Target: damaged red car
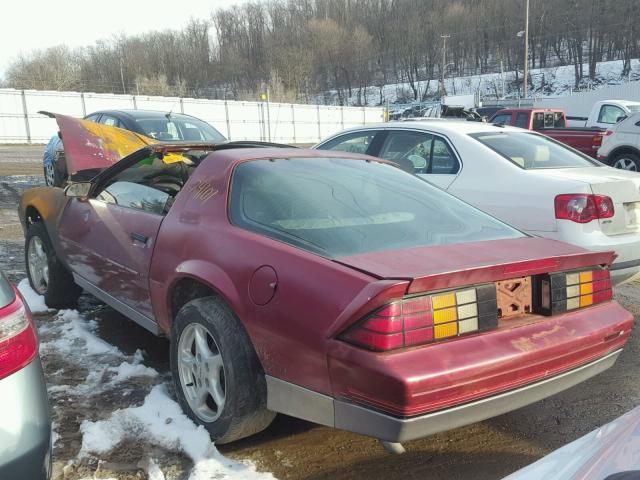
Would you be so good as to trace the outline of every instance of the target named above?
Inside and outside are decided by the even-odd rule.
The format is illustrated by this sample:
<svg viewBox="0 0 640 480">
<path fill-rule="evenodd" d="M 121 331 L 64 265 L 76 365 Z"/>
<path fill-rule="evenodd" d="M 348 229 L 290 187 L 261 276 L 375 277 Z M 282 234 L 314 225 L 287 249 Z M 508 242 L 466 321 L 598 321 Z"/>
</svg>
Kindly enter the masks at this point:
<svg viewBox="0 0 640 480">
<path fill-rule="evenodd" d="M 31 283 L 51 307 L 72 307 L 83 289 L 154 333 L 170 337 L 171 367 L 178 399 L 187 414 L 221 444 L 264 430 L 278 412 L 391 442 L 401 442 L 475 422 L 524 406 L 586 380 L 613 365 L 630 335 L 633 316 L 613 300 L 608 268 L 613 252 L 590 252 L 574 246 L 525 235 L 388 162 L 363 155 L 247 144 L 191 145 L 159 144 L 145 140 L 116 149 L 113 144 L 121 133 L 114 129 L 109 139 L 99 138 L 83 121 L 57 115 L 68 157 L 79 168 L 88 157 L 92 168 L 108 166 L 89 182 L 73 183 L 65 189 L 46 187 L 25 191 L 19 212 L 26 235 L 26 261 Z"/>
</svg>

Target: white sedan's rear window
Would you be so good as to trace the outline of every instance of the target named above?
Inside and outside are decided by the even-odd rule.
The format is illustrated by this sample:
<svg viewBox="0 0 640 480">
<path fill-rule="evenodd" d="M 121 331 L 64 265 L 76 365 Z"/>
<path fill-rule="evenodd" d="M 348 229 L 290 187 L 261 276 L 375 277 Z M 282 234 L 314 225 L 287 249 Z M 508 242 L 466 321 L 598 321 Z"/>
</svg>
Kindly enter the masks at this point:
<svg viewBox="0 0 640 480">
<path fill-rule="evenodd" d="M 568 148 L 564 145 L 550 138 L 533 133 L 509 131 L 497 132 L 489 132 L 473 133 L 469 135 L 513 163 L 524 169 L 537 169 L 583 167 L 601 166 L 601 164 L 575 150 Z"/>
<path fill-rule="evenodd" d="M 289 159 L 256 160 L 243 163 L 236 167 L 233 175 L 230 203 L 230 217 L 235 225 L 330 258 L 383 250 L 521 237 L 522 233 L 450 195 L 425 181 L 394 166 L 371 161 L 344 159 L 297 158 Z"/>
</svg>

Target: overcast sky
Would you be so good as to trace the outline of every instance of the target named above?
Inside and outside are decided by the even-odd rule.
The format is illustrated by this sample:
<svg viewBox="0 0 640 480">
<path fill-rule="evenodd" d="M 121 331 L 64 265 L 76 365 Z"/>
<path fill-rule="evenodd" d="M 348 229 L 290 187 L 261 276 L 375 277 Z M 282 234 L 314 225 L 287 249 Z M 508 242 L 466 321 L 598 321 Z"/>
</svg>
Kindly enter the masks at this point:
<svg viewBox="0 0 640 480">
<path fill-rule="evenodd" d="M 134 34 L 155 30 L 182 28 L 190 18 L 209 18 L 212 11 L 218 8 L 243 3 L 243 0 L 104 0 L 100 1 L 74 0 L 12 0 L 2 4 L 0 32 L 0 77 L 2 77 L 7 67 L 20 53 L 62 44 L 72 47 L 89 45 L 100 39 L 110 39 L 113 35 L 121 33 Z"/>
</svg>

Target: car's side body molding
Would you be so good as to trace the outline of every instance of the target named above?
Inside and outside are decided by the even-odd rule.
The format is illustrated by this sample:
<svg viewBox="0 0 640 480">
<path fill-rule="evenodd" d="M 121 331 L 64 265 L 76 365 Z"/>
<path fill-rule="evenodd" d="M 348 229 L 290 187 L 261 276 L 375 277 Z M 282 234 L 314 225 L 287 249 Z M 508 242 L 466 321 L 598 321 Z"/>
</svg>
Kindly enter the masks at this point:
<svg viewBox="0 0 640 480">
<path fill-rule="evenodd" d="M 74 280 L 76 284 L 117 311 L 138 324 L 155 335 L 161 335 L 162 332 L 157 323 L 151 319 L 132 308 L 106 292 L 92 284 L 82 277 L 75 273 L 73 273 Z"/>
<path fill-rule="evenodd" d="M 621 348 L 591 362 L 552 377 L 489 397 L 454 407 L 414 417 L 404 418 L 392 416 L 369 408 L 321 394 L 267 375 L 267 407 L 271 410 L 324 425 L 358 433 L 391 442 L 406 442 L 488 419 L 517 409 L 536 402 L 574 386 L 606 370 L 614 365 L 622 350 Z"/>
</svg>

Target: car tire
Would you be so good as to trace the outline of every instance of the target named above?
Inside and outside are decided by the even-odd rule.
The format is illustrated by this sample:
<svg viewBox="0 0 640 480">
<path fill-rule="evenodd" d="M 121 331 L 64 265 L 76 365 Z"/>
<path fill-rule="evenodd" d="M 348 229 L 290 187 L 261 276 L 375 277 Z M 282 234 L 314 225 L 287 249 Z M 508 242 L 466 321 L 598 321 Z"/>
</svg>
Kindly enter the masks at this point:
<svg viewBox="0 0 640 480">
<path fill-rule="evenodd" d="M 612 167 L 626 170 L 640 172 L 640 155 L 630 152 L 624 152 L 614 156 L 611 162 Z"/>
<path fill-rule="evenodd" d="M 204 426 L 217 445 L 227 443 L 258 433 L 268 427 L 275 416 L 274 412 L 267 410 L 267 390 L 264 372 L 248 335 L 240 321 L 220 297 L 205 297 L 190 301 L 179 310 L 172 328 L 170 354 L 172 375 L 179 404 L 193 421 Z"/>
<path fill-rule="evenodd" d="M 68 174 L 67 170 L 64 150 L 58 150 L 54 153 L 52 166 L 53 168 L 53 174 L 54 182 L 52 186 L 61 188 L 65 187 L 68 181 Z"/>
<path fill-rule="evenodd" d="M 71 274 L 57 257 L 43 222 L 37 222 L 28 225 L 25 242 L 25 262 L 29 283 L 33 290 L 44 297 L 45 302 L 48 307 L 58 309 L 75 307 L 83 289 L 76 285 Z"/>
</svg>

